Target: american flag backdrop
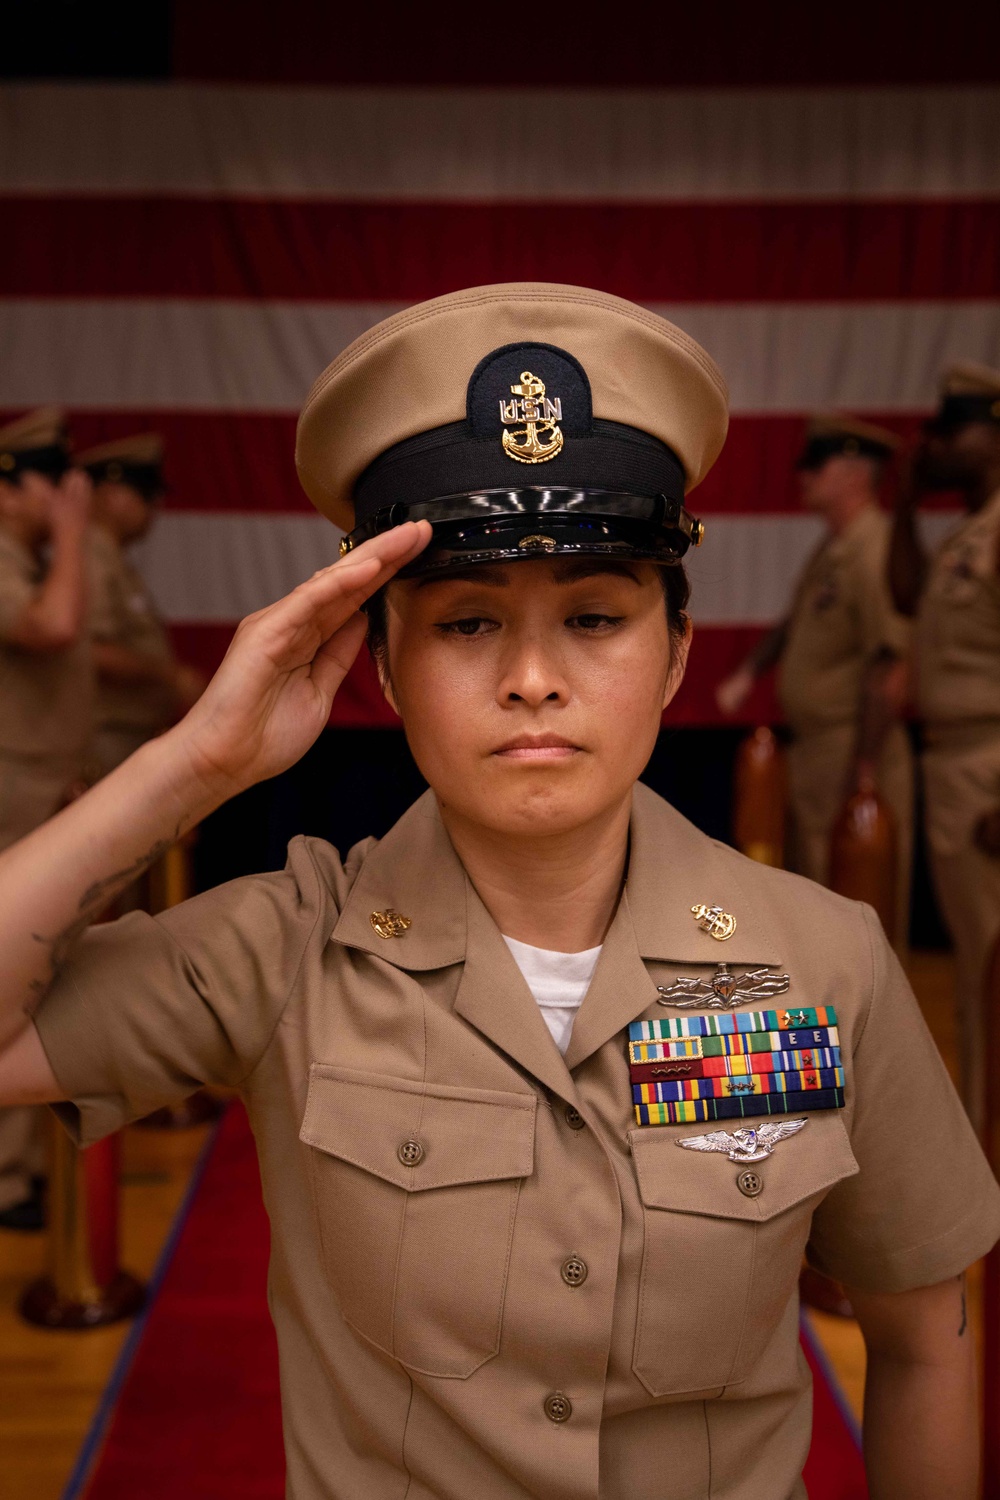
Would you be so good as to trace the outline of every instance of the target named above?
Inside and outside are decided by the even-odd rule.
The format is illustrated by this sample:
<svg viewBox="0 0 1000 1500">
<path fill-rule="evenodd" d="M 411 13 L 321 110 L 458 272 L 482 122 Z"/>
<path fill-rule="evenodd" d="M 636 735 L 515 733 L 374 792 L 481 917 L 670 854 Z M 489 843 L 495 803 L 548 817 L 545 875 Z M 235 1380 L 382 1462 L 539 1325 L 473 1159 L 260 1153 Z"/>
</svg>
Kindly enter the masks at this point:
<svg viewBox="0 0 1000 1500">
<path fill-rule="evenodd" d="M 817 537 L 816 522 L 799 511 L 792 467 L 808 411 L 848 409 L 910 436 L 932 403 L 940 365 L 954 357 L 1000 365 L 1000 90 L 990 86 L 551 87 L 195 82 L 6 84 L 0 93 L 0 416 L 52 401 L 68 407 L 77 446 L 152 427 L 165 433 L 170 499 L 139 559 L 186 656 L 209 667 L 219 659 L 235 622 L 335 556 L 338 533 L 312 513 L 293 472 L 295 416 L 314 377 L 354 336 L 402 305 L 463 286 L 522 278 L 592 285 L 635 300 L 674 320 L 711 351 L 730 382 L 733 422 L 723 457 L 689 505 L 709 522 L 706 542 L 691 564 L 696 642 L 687 682 L 669 717 L 677 724 L 715 722 L 713 685 L 785 606 L 797 570 Z M 335 722 L 366 727 L 395 722 L 363 661 L 336 703 Z"/>
</svg>

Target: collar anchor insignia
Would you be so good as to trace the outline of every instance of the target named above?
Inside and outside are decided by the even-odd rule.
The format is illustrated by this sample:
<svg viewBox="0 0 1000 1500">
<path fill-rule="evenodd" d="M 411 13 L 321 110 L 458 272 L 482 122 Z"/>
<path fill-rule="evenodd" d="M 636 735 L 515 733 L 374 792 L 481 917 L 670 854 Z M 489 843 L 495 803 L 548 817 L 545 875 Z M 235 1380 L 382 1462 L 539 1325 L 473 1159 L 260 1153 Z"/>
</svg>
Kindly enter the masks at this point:
<svg viewBox="0 0 1000 1500">
<path fill-rule="evenodd" d="M 736 918 L 717 905 L 710 906 L 705 903 L 699 903 L 691 906 L 691 912 L 700 928 L 718 941 L 728 941 L 736 931 L 737 923 Z"/>
<path fill-rule="evenodd" d="M 765 967 L 749 970 L 740 975 L 732 973 L 725 961 L 716 965 L 716 973 L 708 980 L 695 977 L 680 977 L 668 986 L 657 986 L 659 995 L 658 1004 L 683 1010 L 699 1008 L 730 1010 L 741 1004 L 763 1001 L 786 992 L 790 985 L 790 976 L 786 974 L 773 974 Z"/>
<path fill-rule="evenodd" d="M 557 424 L 562 420 L 561 399 L 546 398 L 546 385 L 530 371 L 522 371 L 519 382 L 509 386 L 514 399 L 508 401 L 500 400 L 500 417 L 503 424 L 502 445 L 508 456 L 520 462 L 532 464 L 549 461 L 561 451 L 564 439 L 561 428 Z"/>
<path fill-rule="evenodd" d="M 373 911 L 370 915 L 370 923 L 376 935 L 383 939 L 390 939 L 402 936 L 412 925 L 412 919 L 398 913 L 391 909 L 383 911 Z"/>
<path fill-rule="evenodd" d="M 726 1154 L 729 1160 L 739 1164 L 745 1164 L 763 1160 L 771 1154 L 776 1144 L 801 1130 L 808 1122 L 807 1117 L 781 1121 L 767 1122 L 757 1128 L 740 1128 L 733 1132 L 717 1131 L 701 1135 L 677 1139 L 674 1143 L 680 1147 L 704 1153 L 722 1152 Z"/>
</svg>

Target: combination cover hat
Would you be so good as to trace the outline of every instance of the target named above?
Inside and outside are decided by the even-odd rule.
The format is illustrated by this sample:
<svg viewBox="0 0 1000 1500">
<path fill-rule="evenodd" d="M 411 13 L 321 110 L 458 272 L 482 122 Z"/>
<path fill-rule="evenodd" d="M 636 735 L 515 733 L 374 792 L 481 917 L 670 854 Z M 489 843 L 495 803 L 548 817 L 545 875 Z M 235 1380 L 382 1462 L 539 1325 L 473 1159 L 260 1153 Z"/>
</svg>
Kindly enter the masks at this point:
<svg viewBox="0 0 1000 1500">
<path fill-rule="evenodd" d="M 127 485 L 135 490 L 145 499 L 154 499 L 166 490 L 163 475 L 163 439 L 158 433 L 145 433 L 111 441 L 75 455 L 74 463 L 88 473 L 95 483 L 118 483 Z"/>
<path fill-rule="evenodd" d="M 674 325 L 629 302 L 595 290 L 549 283 L 509 283 L 463 290 L 409 308 L 370 329 L 343 352 L 316 381 L 299 420 L 295 461 L 304 488 L 315 506 L 345 531 L 342 551 L 406 521 L 428 519 L 434 527 L 431 544 L 410 569 L 420 571 L 548 553 L 599 553 L 677 563 L 700 538 L 703 526 L 686 511 L 683 498 L 705 476 L 722 447 L 727 427 L 727 393 L 721 374 L 704 350 Z"/>
<path fill-rule="evenodd" d="M 69 466 L 69 449 L 64 411 L 57 407 L 47 407 L 34 410 L 0 428 L 0 479 L 15 481 L 26 471 L 34 471 L 58 480 Z"/>
<path fill-rule="evenodd" d="M 1000 423 L 1000 371 L 971 361 L 953 363 L 943 371 L 940 386 L 940 404 L 937 413 L 926 425 L 928 431 L 946 434 L 974 422 Z"/>
<path fill-rule="evenodd" d="M 890 459 L 900 446 L 900 438 L 890 431 L 845 414 L 837 413 L 818 413 L 810 419 L 807 429 L 805 443 L 796 465 L 799 470 L 815 470 L 821 467 L 831 458 L 837 456 L 862 457 L 883 461 Z"/>
</svg>

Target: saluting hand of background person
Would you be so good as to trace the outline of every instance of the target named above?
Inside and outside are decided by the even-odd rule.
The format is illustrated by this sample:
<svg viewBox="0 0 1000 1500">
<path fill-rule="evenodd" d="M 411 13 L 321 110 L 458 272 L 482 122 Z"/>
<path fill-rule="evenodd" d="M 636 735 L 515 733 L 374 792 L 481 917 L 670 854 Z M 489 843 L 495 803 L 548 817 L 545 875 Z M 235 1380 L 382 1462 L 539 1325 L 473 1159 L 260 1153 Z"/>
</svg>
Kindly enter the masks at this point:
<svg viewBox="0 0 1000 1500">
<path fill-rule="evenodd" d="M 426 546 L 431 534 L 429 522 L 408 523 L 367 541 L 338 562 L 316 573 L 280 601 L 243 619 L 219 669 L 200 698 L 175 731 L 200 782 L 227 797 L 294 764 L 315 740 L 328 720 L 333 699 L 366 637 L 366 620 L 359 607 Z"/>
<path fill-rule="evenodd" d="M 89 476 L 81 469 L 68 469 L 57 485 L 52 486 L 48 509 L 49 528 L 55 536 L 70 531 L 78 532 L 84 530 L 90 521 L 93 486 Z"/>
</svg>

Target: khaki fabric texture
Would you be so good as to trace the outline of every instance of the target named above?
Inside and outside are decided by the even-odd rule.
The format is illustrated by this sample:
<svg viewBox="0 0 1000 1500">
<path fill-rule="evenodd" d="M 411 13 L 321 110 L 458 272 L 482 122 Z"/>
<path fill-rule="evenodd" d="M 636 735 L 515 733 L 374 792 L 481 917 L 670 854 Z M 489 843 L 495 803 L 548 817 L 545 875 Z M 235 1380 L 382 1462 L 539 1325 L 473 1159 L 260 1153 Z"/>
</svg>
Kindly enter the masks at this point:
<svg viewBox="0 0 1000 1500">
<path fill-rule="evenodd" d="M 91 561 L 92 591 L 91 632 L 95 641 L 107 642 L 166 663 L 174 657 L 165 626 L 159 616 L 146 582 L 110 533 L 101 526 L 91 528 Z M 96 734 L 107 732 L 129 738 L 137 733 L 147 739 L 165 729 L 173 718 L 173 701 L 169 688 L 161 684 L 118 684 L 98 679 L 95 713 Z"/>
<path fill-rule="evenodd" d="M 44 580 L 44 567 L 33 552 L 0 527 L 0 753 L 79 768 L 91 732 L 94 688 L 90 646 L 85 635 L 72 647 L 52 652 L 28 651 L 10 642 L 10 632 Z"/>
<path fill-rule="evenodd" d="M 778 684 L 779 698 L 794 734 L 801 735 L 847 723 L 858 726 L 865 674 L 873 659 L 885 648 L 903 657 L 910 649 L 911 625 L 894 610 L 888 588 L 886 566 L 890 528 L 889 517 L 873 505 L 860 513 L 841 535 L 824 541 L 810 559 L 799 582 L 789 616 L 787 642 L 779 665 Z"/>
<path fill-rule="evenodd" d="M 672 1500 L 804 1500 L 800 1474 L 810 1439 L 810 1382 L 797 1339 L 797 1284 L 802 1252 L 846 1284 L 889 1292 L 946 1279 L 980 1256 L 1000 1234 L 1000 1196 L 895 958 L 868 910 L 710 841 L 646 788 L 636 788 L 628 881 L 564 1058 L 449 842 L 429 792 L 381 842 L 360 844 L 344 862 L 321 840 L 295 839 L 284 873 L 247 878 L 193 899 L 156 919 L 137 913 L 87 934 L 35 1018 L 41 1040 L 70 1103 L 59 1110 L 85 1143 L 209 1081 L 237 1086 L 251 1115 L 273 1234 L 269 1293 L 280 1349 L 289 1494 L 295 1500 L 355 1495 L 433 1500 L 623 1500 L 663 1493 L 666 1454 Z M 700 1127 L 635 1127 L 627 1060 L 627 1024 L 664 1015 L 655 988 L 683 974 L 711 975 L 722 957 L 736 968 L 777 964 L 792 977 L 788 1003 L 837 1006 L 846 1063 L 847 1108 L 816 1112 L 760 1166 L 761 1196 L 745 1198 L 728 1158 L 675 1149 Z M 737 915 L 736 935 L 723 946 L 698 928 L 689 908 L 701 899 Z M 412 919 L 402 937 L 380 940 L 370 916 L 389 907 Z M 559 1269 L 570 1255 L 583 1258 L 589 1271 L 583 1286 L 566 1286 Z M 555 1427 L 543 1404 L 557 1390 L 573 1402 L 570 1419 Z"/>
<path fill-rule="evenodd" d="M 857 728 L 853 723 L 799 736 L 790 745 L 788 755 L 792 866 L 801 875 L 825 885 L 829 884 L 831 832 L 844 804 L 847 781 L 856 750 Z M 888 732 L 876 768 L 877 789 L 892 813 L 896 836 L 896 898 L 894 942 L 897 949 L 905 947 L 908 927 L 913 854 L 914 796 L 914 761 L 909 738 L 902 725 L 896 724 Z"/>
<path fill-rule="evenodd" d="M 915 640 L 918 706 L 924 719 L 931 728 L 994 719 L 1000 734 L 1000 491 L 978 513 L 968 517 L 946 538 L 934 557 L 918 612 Z"/>
</svg>

